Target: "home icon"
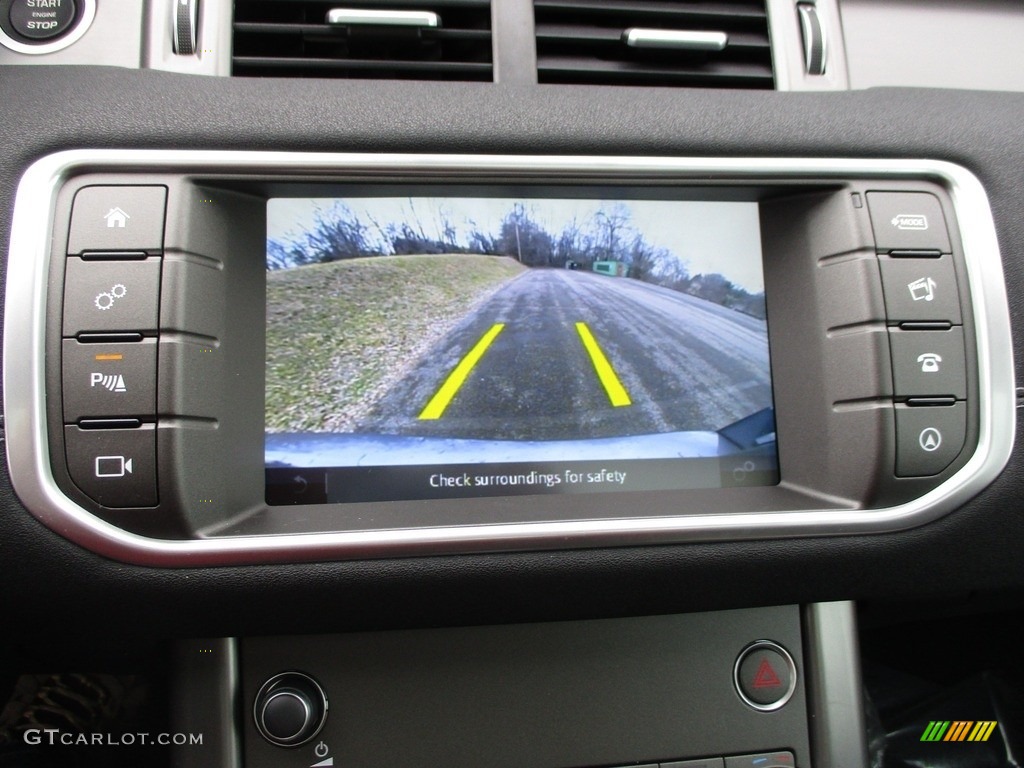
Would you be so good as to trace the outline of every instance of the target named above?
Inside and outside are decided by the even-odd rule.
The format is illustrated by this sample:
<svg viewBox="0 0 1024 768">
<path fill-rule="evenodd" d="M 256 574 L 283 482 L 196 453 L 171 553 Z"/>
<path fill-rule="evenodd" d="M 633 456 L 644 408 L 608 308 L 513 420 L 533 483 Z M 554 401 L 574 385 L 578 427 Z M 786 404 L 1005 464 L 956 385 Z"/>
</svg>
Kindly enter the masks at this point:
<svg viewBox="0 0 1024 768">
<path fill-rule="evenodd" d="M 104 215 L 108 228 L 125 228 L 127 221 L 130 217 L 127 213 L 118 207 L 113 208 Z"/>
</svg>

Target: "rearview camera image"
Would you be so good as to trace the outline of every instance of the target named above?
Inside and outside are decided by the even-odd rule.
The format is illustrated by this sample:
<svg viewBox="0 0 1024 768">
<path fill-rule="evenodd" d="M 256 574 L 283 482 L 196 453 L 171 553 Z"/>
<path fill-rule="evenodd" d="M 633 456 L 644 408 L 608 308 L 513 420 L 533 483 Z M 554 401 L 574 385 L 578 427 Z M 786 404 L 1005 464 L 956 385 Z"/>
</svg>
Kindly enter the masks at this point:
<svg viewBox="0 0 1024 768">
<path fill-rule="evenodd" d="M 275 504 L 378 501 L 775 484 L 778 477 L 758 211 L 756 203 L 487 197 L 351 197 L 334 199 L 276 198 L 268 202 L 266 420 L 267 503 Z"/>
</svg>

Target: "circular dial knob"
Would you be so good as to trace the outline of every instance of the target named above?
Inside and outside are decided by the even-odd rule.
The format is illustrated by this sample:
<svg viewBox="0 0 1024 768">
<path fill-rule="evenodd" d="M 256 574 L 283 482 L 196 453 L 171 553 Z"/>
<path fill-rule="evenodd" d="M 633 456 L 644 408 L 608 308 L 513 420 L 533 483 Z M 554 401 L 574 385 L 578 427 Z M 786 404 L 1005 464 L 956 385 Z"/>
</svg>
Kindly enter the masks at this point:
<svg viewBox="0 0 1024 768">
<path fill-rule="evenodd" d="M 256 696 L 253 709 L 255 724 L 260 734 L 270 743 L 285 747 L 295 747 L 307 742 L 319 733 L 326 719 L 328 704 L 324 691 L 314 679 L 300 672 L 285 672 L 272 677 L 263 684 Z"/>
</svg>

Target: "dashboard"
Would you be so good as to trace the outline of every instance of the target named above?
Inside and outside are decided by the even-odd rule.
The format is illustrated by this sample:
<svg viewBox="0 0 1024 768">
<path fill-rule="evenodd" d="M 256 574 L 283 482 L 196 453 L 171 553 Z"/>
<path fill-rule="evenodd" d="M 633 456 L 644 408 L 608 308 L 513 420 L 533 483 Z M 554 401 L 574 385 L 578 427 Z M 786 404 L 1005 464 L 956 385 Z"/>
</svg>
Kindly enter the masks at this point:
<svg viewBox="0 0 1024 768">
<path fill-rule="evenodd" d="M 1024 242 L 1021 164 L 1021 9 L 998 1 L 962 8 L 939 2 L 612 3 L 495 0 L 491 3 L 149 2 L 0 1 L 0 108 L 7 131 L 0 169 L 0 241 L 4 244 L 2 553 L 9 676 L 50 669 L 160 668 L 162 726 L 204 735 L 204 745 L 147 752 L 166 765 L 521 765 L 579 768 L 627 766 L 856 766 L 869 761 L 857 617 L 875 604 L 898 604 L 937 618 L 962 599 L 965 615 L 1016 605 L 1021 586 L 1016 350 Z"/>
</svg>

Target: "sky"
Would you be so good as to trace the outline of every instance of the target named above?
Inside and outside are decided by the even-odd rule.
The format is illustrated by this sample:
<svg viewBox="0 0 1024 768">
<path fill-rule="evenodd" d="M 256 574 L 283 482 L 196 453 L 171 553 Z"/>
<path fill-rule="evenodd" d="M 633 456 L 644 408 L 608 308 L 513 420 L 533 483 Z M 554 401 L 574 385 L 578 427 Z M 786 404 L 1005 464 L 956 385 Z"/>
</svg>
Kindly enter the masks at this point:
<svg viewBox="0 0 1024 768">
<path fill-rule="evenodd" d="M 629 212 L 632 226 L 642 234 L 647 243 L 657 248 L 664 248 L 687 263 L 690 275 L 720 273 L 733 283 L 755 294 L 764 291 L 758 211 L 757 203 L 681 201 L 540 199 L 536 198 L 346 197 L 342 198 L 273 198 L 268 203 L 268 239 L 289 241 L 294 239 L 314 225 L 317 210 L 329 211 L 338 199 L 367 224 L 370 216 L 381 225 L 409 223 L 414 230 L 421 227 L 428 237 L 440 237 L 438 211 L 443 210 L 458 233 L 457 241 L 464 243 L 474 228 L 495 236 L 505 215 L 518 203 L 523 204 L 528 216 L 556 237 L 575 216 L 579 224 L 587 223 L 602 207 L 607 211 L 620 202 Z"/>
</svg>

